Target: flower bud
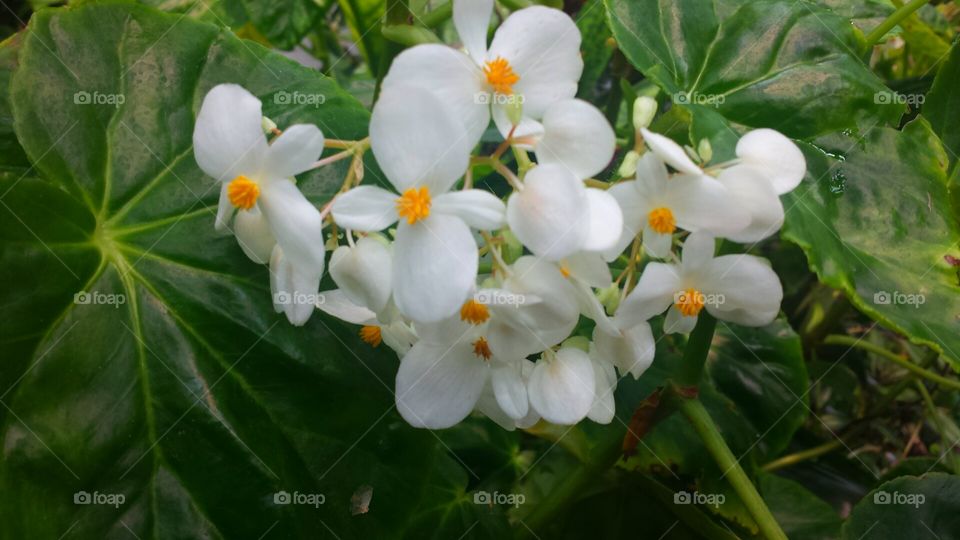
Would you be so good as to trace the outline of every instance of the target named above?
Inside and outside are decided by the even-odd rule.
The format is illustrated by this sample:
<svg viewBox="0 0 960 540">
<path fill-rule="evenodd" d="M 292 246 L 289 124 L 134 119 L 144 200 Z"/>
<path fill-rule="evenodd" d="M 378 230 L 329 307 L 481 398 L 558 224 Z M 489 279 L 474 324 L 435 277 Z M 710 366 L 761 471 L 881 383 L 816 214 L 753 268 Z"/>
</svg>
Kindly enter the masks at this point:
<svg viewBox="0 0 960 540">
<path fill-rule="evenodd" d="M 277 124 L 267 117 L 263 116 L 261 122 L 261 127 L 264 133 L 270 136 L 276 128 L 277 130 Z"/>
<path fill-rule="evenodd" d="M 653 120 L 658 108 L 657 102 L 652 98 L 645 96 L 640 96 L 634 101 L 633 112 L 633 125 L 636 130 L 649 127 Z"/>
<path fill-rule="evenodd" d="M 713 157 L 712 152 L 712 147 L 709 139 L 705 138 L 700 140 L 697 151 L 702 163 L 709 163 Z"/>
<path fill-rule="evenodd" d="M 636 166 L 640 156 L 635 150 L 630 150 L 625 156 L 618 170 L 618 173 L 621 178 L 633 177 L 636 172 Z"/>
<path fill-rule="evenodd" d="M 522 99 L 508 99 L 507 101 L 506 110 L 507 116 L 513 125 L 519 125 L 523 116 L 523 106 Z"/>
<path fill-rule="evenodd" d="M 596 294 L 599 301 L 603 305 L 607 312 L 611 314 L 615 312 L 618 307 L 621 298 L 620 289 L 616 284 L 612 284 L 611 286 L 604 289 L 599 289 Z"/>
<path fill-rule="evenodd" d="M 574 348 L 579 349 L 585 352 L 589 352 L 589 348 L 590 342 L 588 338 L 584 336 L 572 336 L 566 340 L 562 343 L 561 348 L 566 348 L 570 347 Z"/>
<path fill-rule="evenodd" d="M 507 264 L 511 264 L 521 257 L 523 254 L 523 247 L 518 238 L 510 230 L 506 229 L 500 232 L 503 240 L 501 252 L 502 257 Z"/>
</svg>

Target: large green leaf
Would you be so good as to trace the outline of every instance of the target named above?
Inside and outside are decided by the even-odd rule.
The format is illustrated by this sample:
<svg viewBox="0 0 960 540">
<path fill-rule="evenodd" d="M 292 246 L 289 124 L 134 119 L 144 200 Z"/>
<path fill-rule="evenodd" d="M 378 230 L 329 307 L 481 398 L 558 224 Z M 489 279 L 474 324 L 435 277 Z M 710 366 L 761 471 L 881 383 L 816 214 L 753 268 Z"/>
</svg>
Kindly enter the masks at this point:
<svg viewBox="0 0 960 540">
<path fill-rule="evenodd" d="M 190 147 L 195 113 L 208 89 L 221 82 L 239 82 L 263 99 L 265 113 L 283 127 L 299 121 L 317 123 L 329 138 L 354 139 L 366 134 L 367 112 L 328 79 L 216 27 L 130 4 L 111 3 L 40 12 L 31 20 L 10 89 L 16 129 L 26 153 L 35 164 L 37 178 L 3 177 L 0 186 L 0 303 L 2 307 L 0 378 L 0 433 L 5 454 L 0 463 L 0 538 L 19 538 L 177 538 L 338 537 L 399 537 L 414 517 L 430 522 L 437 537 L 458 537 L 478 520 L 466 493 L 467 474 L 431 433 L 410 429 L 393 410 L 392 382 L 397 361 L 359 342 L 351 328 L 316 313 L 306 327 L 294 328 L 272 310 L 267 270 L 246 260 L 233 239 L 212 233 L 218 186 L 198 170 Z M 316 203 L 328 200 L 342 180 L 343 168 L 326 168 L 299 178 L 300 187 Z M 324 505 L 275 504 L 273 494 L 324 494 Z M 351 496 L 364 485 L 374 494 L 367 515 L 351 516 Z M 292 91 L 325 96 L 324 104 L 288 105 L 273 96 Z M 100 498 L 123 494 L 123 505 L 74 504 L 81 491 Z"/>
<path fill-rule="evenodd" d="M 960 286 L 956 271 L 944 259 L 944 255 L 960 255 L 960 230 L 947 195 L 947 155 L 927 122 L 921 119 L 911 123 L 901 132 L 886 128 L 873 129 L 857 140 L 838 135 L 817 142 L 823 150 L 806 146 L 809 178 L 783 200 L 788 213 L 782 235 L 804 248 L 810 265 L 824 283 L 844 291 L 858 309 L 889 327 L 905 334 L 914 342 L 929 345 L 960 365 L 960 335 L 957 316 L 960 312 Z"/>
<path fill-rule="evenodd" d="M 759 476 L 758 488 L 778 523 L 791 540 L 833 540 L 839 537 L 842 521 L 835 511 L 825 502 L 817 497 L 798 483 L 772 474 L 765 473 Z"/>
<path fill-rule="evenodd" d="M 935 133 L 939 135 L 947 150 L 952 163 L 956 163 L 960 157 L 960 126 L 957 121 L 960 116 L 960 46 L 954 45 L 951 50 L 949 58 L 941 65 L 930 91 L 927 95 L 921 112 L 929 121 Z"/>
<path fill-rule="evenodd" d="M 29 169 L 29 162 L 16 137 L 13 127 L 13 120 L 11 107 L 9 101 L 9 81 L 13 71 L 16 66 L 19 47 L 23 34 L 19 33 L 12 36 L 0 45 L 0 172 L 26 173 Z"/>
<path fill-rule="evenodd" d="M 880 540 L 898 540 L 908 538 L 936 538 L 940 540 L 954 540 L 960 538 L 960 477 L 938 473 L 930 473 L 919 477 L 907 476 L 885 483 L 862 499 L 854 508 L 847 523 L 843 526 L 843 539 L 874 538 Z"/>
<path fill-rule="evenodd" d="M 870 126 L 896 121 L 905 108 L 886 99 L 890 92 L 859 58 L 864 46 L 861 34 L 846 19 L 821 6 L 802 0 L 765 0 L 743 3 L 726 0 L 606 0 L 612 29 L 622 51 L 636 67 L 674 97 L 675 103 L 708 103 L 729 119 L 746 126 L 775 128 L 792 137 L 810 137 L 860 125 Z"/>
</svg>

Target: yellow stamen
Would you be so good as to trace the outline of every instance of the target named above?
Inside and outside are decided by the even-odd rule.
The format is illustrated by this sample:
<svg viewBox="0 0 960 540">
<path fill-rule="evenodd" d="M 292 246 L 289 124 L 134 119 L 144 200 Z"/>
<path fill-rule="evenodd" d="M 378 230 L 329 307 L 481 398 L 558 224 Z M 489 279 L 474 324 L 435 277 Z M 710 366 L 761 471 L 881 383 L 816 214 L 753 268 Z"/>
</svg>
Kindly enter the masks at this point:
<svg viewBox="0 0 960 540">
<path fill-rule="evenodd" d="M 407 223 L 411 225 L 429 216 L 430 212 L 431 200 L 429 190 L 425 185 L 418 190 L 415 188 L 409 188 L 396 200 L 397 209 L 399 216 L 407 219 Z"/>
<path fill-rule="evenodd" d="M 560 272 L 563 276 L 564 278 L 568 278 L 572 275 L 571 274 L 570 270 L 566 264 L 560 264 L 559 267 Z"/>
<path fill-rule="evenodd" d="M 512 95 L 513 91 L 512 86 L 520 80 L 520 77 L 515 73 L 507 60 L 499 57 L 494 60 L 487 61 L 483 70 L 486 76 L 487 81 L 493 88 L 495 92 L 505 95 Z"/>
<path fill-rule="evenodd" d="M 697 316 L 704 306 L 704 294 L 694 288 L 690 288 L 677 294 L 675 300 L 675 305 L 683 316 L 690 317 Z"/>
<path fill-rule="evenodd" d="M 460 319 L 475 325 L 485 322 L 489 319 L 489 311 L 487 306 L 472 299 L 470 299 L 462 305 L 460 312 Z"/>
<path fill-rule="evenodd" d="M 244 210 L 248 210 L 254 206 L 260 194 L 260 189 L 257 183 L 242 175 L 239 175 L 228 184 L 227 192 L 230 202 L 236 207 Z"/>
<path fill-rule="evenodd" d="M 481 358 L 486 361 L 490 359 L 492 355 L 488 342 L 483 337 L 479 337 L 473 344 L 473 351 L 476 356 Z"/>
<path fill-rule="evenodd" d="M 648 222 L 652 230 L 661 234 L 672 234 L 676 229 L 676 222 L 673 213 L 669 208 L 663 207 L 659 207 L 651 211 L 648 215 Z"/>
<path fill-rule="evenodd" d="M 378 326 L 363 326 L 360 331 L 360 336 L 363 341 L 369 344 L 373 347 L 377 347 L 381 344 L 382 340 L 381 328 Z"/>
</svg>

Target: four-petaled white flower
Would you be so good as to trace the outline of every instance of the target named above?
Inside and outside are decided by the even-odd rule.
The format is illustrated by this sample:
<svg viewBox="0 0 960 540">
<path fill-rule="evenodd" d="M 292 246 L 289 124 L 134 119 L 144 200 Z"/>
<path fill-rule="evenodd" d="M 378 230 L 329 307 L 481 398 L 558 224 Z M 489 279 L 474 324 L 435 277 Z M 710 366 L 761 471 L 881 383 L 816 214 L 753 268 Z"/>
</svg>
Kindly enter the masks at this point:
<svg viewBox="0 0 960 540">
<path fill-rule="evenodd" d="M 226 228 L 235 209 L 239 209 L 237 237 L 249 257 L 256 262 L 265 263 L 275 252 L 274 240 L 281 251 L 272 267 L 282 264 L 284 272 L 277 283 L 309 287 L 318 282 L 324 270 L 324 246 L 320 213 L 297 188 L 293 177 L 312 168 L 324 147 L 324 138 L 317 126 L 301 124 L 291 126 L 269 144 L 261 128 L 262 116 L 260 100 L 237 84 L 221 84 L 211 89 L 205 97 L 198 114 L 193 136 L 193 144 L 196 161 L 202 170 L 222 183 L 219 205 L 215 226 L 219 231 Z M 313 311 L 311 306 L 285 310 L 292 323 L 303 324 Z M 315 294 L 317 289 L 285 292 Z"/>
<path fill-rule="evenodd" d="M 477 246 L 469 227 L 485 230 L 499 228 L 503 224 L 504 204 L 489 192 L 474 189 L 448 192 L 468 167 L 470 148 L 452 113 L 428 91 L 410 86 L 397 86 L 384 90 L 374 109 L 370 122 L 371 148 L 387 178 L 400 195 L 375 186 L 359 186 L 338 197 L 331 208 L 334 219 L 341 227 L 361 231 L 381 231 L 399 220 L 392 264 L 393 298 L 401 312 L 415 321 L 435 322 L 449 316 L 458 309 L 474 286 L 478 265 Z"/>
<path fill-rule="evenodd" d="M 488 49 L 487 32 L 494 5 L 494 0 L 453 0 L 453 21 L 467 54 L 442 44 L 424 44 L 413 47 L 396 56 L 383 83 L 384 91 L 400 85 L 414 85 L 433 92 L 448 105 L 467 133 L 467 146 L 472 148 L 480 139 L 492 116 L 504 138 L 514 129 L 508 108 L 521 106 L 523 116 L 513 134 L 523 136 L 541 133 L 543 128 L 538 121 L 553 102 L 574 97 L 583 67 L 579 49 L 581 40 L 580 33 L 573 21 L 562 11 L 541 6 L 535 6 L 519 10 L 508 16 L 496 31 Z"/>
</svg>

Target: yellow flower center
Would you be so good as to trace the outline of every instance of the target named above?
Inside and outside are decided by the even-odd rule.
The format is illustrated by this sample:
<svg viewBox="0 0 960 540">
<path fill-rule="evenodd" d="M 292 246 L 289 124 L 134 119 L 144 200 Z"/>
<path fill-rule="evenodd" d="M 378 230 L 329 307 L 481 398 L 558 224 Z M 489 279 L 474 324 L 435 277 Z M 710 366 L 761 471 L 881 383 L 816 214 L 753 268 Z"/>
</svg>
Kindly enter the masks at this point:
<svg viewBox="0 0 960 540">
<path fill-rule="evenodd" d="M 230 202 L 236 207 L 244 210 L 248 210 L 254 206 L 260 194 L 260 189 L 257 183 L 242 175 L 239 175 L 228 184 L 227 192 Z"/>
<path fill-rule="evenodd" d="M 396 202 L 398 214 L 402 218 L 406 218 L 407 223 L 411 225 L 429 216 L 430 212 L 431 200 L 429 190 L 426 186 L 419 188 L 408 188 Z"/>
<path fill-rule="evenodd" d="M 483 70 L 488 83 L 492 86 L 495 92 L 505 95 L 512 95 L 513 91 L 511 86 L 519 81 L 520 77 L 515 73 L 507 60 L 499 57 L 494 60 L 487 61 Z"/>
<path fill-rule="evenodd" d="M 472 299 L 470 299 L 462 305 L 460 312 L 460 316 L 461 320 L 477 325 L 487 321 L 490 315 L 487 306 Z"/>
<path fill-rule="evenodd" d="M 651 211 L 648 215 L 648 222 L 652 230 L 661 234 L 672 234 L 676 229 L 676 221 L 671 209 L 664 207 L 659 207 Z"/>
<path fill-rule="evenodd" d="M 559 270 L 563 277 L 568 279 L 571 275 L 571 273 L 569 267 L 565 264 L 560 264 L 559 266 Z"/>
<path fill-rule="evenodd" d="M 704 294 L 694 288 L 690 288 L 678 293 L 675 298 L 675 305 L 683 316 L 690 317 L 697 316 L 704 306 Z"/>
<path fill-rule="evenodd" d="M 489 345 L 485 338 L 479 337 L 473 344 L 473 351 L 476 356 L 486 361 L 490 359 L 492 355 Z"/>
<path fill-rule="evenodd" d="M 380 326 L 363 326 L 360 331 L 359 335 L 363 341 L 369 344 L 373 347 L 379 346 L 382 341 L 382 336 Z"/>
</svg>

